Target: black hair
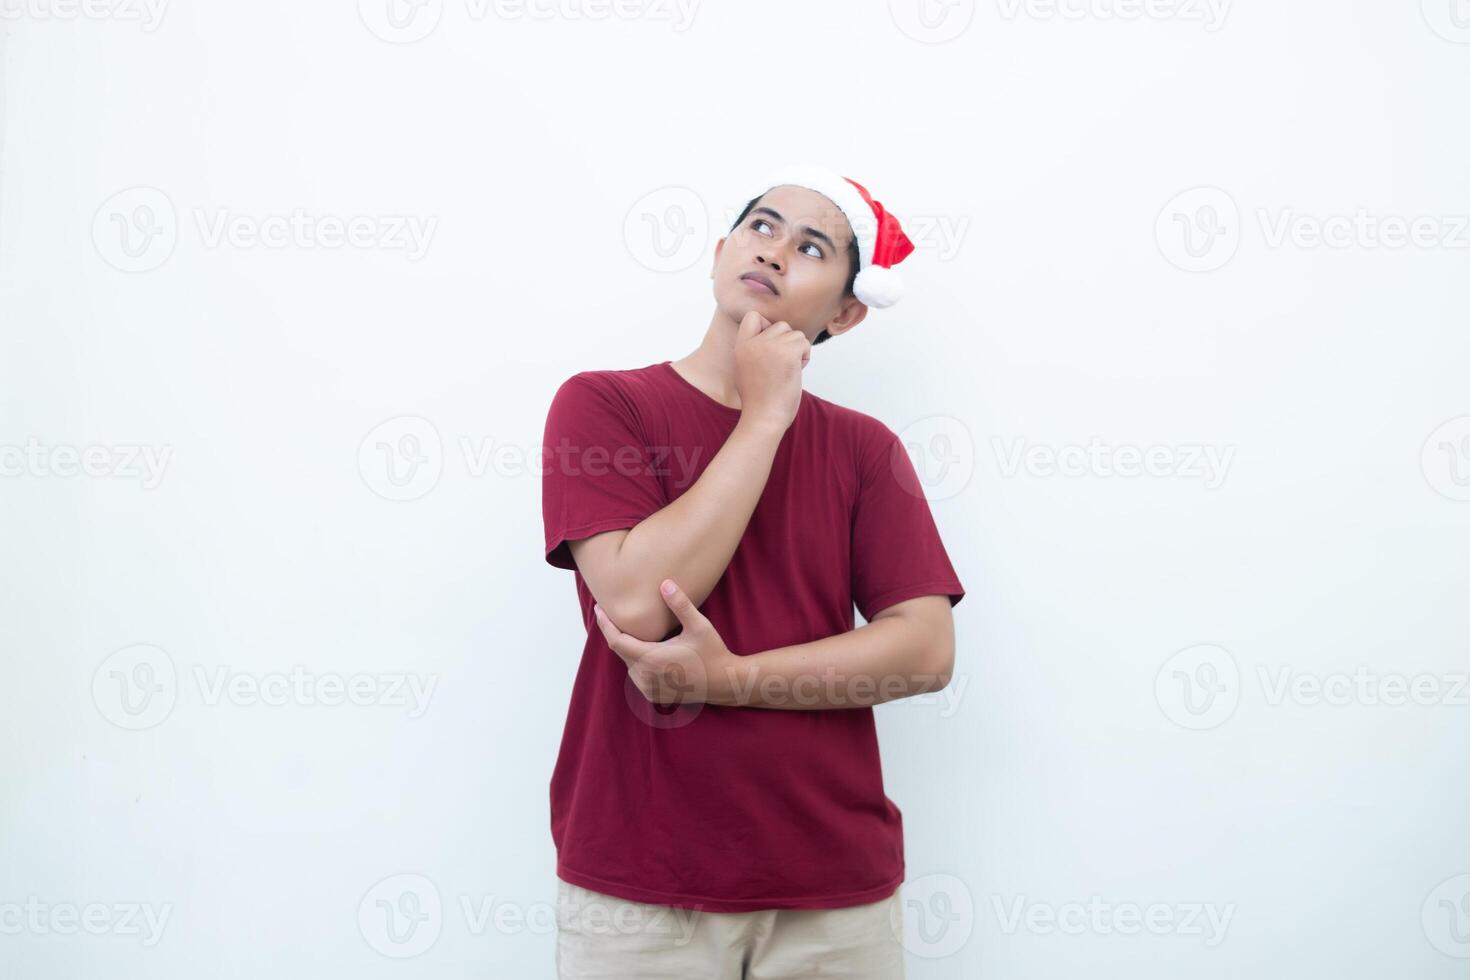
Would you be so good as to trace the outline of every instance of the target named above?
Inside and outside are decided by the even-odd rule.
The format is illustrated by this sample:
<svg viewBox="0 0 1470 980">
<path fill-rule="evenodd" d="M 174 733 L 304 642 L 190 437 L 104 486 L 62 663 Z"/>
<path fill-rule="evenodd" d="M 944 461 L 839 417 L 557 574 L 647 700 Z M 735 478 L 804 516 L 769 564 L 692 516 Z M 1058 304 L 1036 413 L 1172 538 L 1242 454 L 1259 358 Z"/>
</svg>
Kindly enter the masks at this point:
<svg viewBox="0 0 1470 980">
<path fill-rule="evenodd" d="M 847 252 L 849 261 L 849 274 L 844 288 L 843 299 L 852 296 L 856 276 L 859 270 L 860 256 L 858 245 L 854 235 L 849 244 Z M 746 218 L 754 206 L 760 201 L 763 194 L 750 200 L 735 221 L 730 230 L 734 232 Z M 831 338 L 831 334 L 824 328 L 811 343 L 815 345 L 823 342 Z"/>
</svg>

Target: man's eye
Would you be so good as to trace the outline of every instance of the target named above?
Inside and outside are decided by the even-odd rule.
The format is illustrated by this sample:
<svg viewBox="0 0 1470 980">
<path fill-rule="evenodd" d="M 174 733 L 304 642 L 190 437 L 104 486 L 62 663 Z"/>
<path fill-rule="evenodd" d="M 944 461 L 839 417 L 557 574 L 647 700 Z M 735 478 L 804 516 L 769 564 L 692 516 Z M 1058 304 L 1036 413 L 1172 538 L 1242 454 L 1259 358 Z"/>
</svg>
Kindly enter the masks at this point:
<svg viewBox="0 0 1470 980">
<path fill-rule="evenodd" d="M 751 227 L 755 229 L 763 225 L 769 228 L 769 223 L 763 219 L 756 218 L 752 223 Z"/>
<path fill-rule="evenodd" d="M 822 258 L 823 254 L 820 247 L 814 243 L 809 242 L 804 244 L 803 247 L 810 247 L 815 250 L 815 257 Z"/>
</svg>

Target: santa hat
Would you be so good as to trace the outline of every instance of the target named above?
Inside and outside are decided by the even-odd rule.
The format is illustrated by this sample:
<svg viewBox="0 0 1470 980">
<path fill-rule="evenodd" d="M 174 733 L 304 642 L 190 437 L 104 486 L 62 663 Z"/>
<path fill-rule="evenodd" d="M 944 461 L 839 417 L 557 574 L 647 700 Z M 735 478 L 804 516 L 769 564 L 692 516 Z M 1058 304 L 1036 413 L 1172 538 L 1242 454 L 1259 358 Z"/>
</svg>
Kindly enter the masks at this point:
<svg viewBox="0 0 1470 980">
<path fill-rule="evenodd" d="M 773 188 L 782 185 L 801 186 L 824 195 L 843 212 L 854 232 L 859 254 L 859 270 L 853 283 L 853 294 L 869 307 L 884 308 L 894 305 L 903 295 L 902 277 L 893 267 L 914 251 L 914 245 L 904 233 L 897 218 L 891 214 L 859 183 L 820 166 L 810 165 L 790 165 L 771 173 L 748 193 L 743 200 L 753 200 Z"/>
</svg>

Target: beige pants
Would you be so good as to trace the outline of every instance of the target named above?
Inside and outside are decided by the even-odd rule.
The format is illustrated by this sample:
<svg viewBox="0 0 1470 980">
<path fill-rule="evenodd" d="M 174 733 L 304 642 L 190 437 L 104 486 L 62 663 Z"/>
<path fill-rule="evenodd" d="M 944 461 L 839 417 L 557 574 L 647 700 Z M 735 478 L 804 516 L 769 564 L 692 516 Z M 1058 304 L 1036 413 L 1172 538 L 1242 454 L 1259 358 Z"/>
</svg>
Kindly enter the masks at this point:
<svg viewBox="0 0 1470 980">
<path fill-rule="evenodd" d="M 596 892 L 558 879 L 557 977 L 561 980 L 769 980 L 814 977 L 859 980 L 904 980 L 900 893 L 874 903 L 831 910 L 774 909 L 739 913 L 718 913 L 634 902 Z"/>
</svg>

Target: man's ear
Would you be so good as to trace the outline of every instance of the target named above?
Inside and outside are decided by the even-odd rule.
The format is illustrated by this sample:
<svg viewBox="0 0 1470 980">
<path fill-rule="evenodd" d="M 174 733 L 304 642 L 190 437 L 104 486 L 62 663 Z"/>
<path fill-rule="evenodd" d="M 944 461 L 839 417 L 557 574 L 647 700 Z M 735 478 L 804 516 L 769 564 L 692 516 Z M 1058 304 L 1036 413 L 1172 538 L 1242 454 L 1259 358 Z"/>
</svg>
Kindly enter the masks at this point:
<svg viewBox="0 0 1470 980">
<path fill-rule="evenodd" d="M 825 328 L 831 336 L 835 337 L 851 329 L 864 320 L 869 310 L 868 306 L 854 297 L 848 297 L 843 303 L 839 310 L 838 314 L 825 324 Z"/>
</svg>

